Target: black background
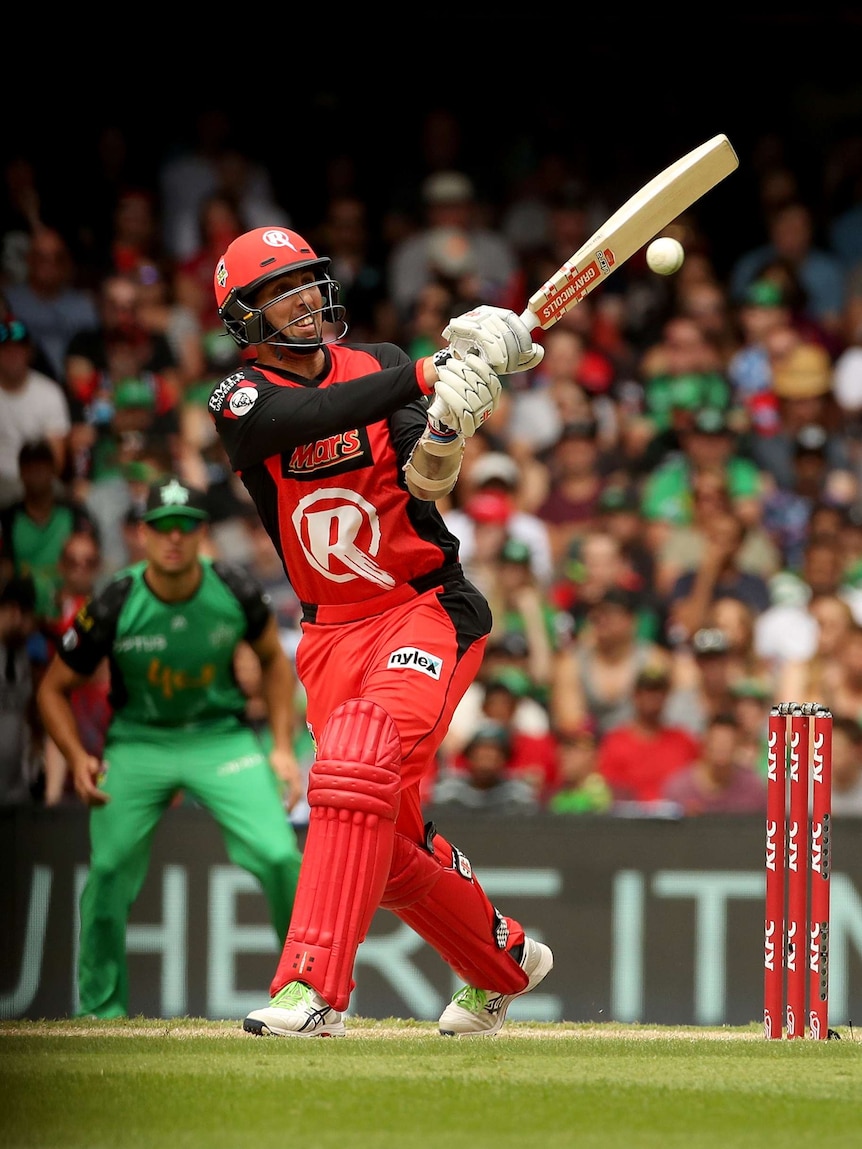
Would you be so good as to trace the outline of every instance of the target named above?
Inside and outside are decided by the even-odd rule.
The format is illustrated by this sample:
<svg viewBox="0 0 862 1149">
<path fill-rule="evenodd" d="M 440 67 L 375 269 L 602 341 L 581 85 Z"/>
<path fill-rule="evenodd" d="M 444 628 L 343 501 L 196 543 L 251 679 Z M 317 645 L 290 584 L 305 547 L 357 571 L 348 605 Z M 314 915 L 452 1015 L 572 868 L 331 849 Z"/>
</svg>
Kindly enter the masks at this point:
<svg viewBox="0 0 862 1149">
<path fill-rule="evenodd" d="M 393 206 L 407 206 L 426 171 L 420 141 L 423 116 L 438 106 L 455 112 L 461 130 L 461 165 L 473 175 L 487 203 L 501 205 L 509 191 L 513 157 L 562 149 L 613 208 L 659 169 L 716 132 L 727 132 L 742 162 L 721 198 L 722 218 L 704 218 L 716 237 L 718 267 L 763 236 L 756 204 L 757 161 L 766 139 L 776 139 L 821 218 L 836 205 L 823 202 L 824 159 L 839 140 L 862 136 L 862 8 L 822 4 L 753 15 L 714 5 L 605 16 L 559 6 L 520 16 L 497 4 L 479 18 L 442 5 L 409 11 L 365 9 L 360 17 L 344 17 L 321 7 L 263 6 L 189 12 L 155 8 L 126 9 L 123 27 L 76 16 L 65 24 L 18 12 L 6 46 L 7 94 L 2 139 L 7 156 L 21 150 L 36 162 L 47 213 L 63 226 L 91 213 L 98 202 L 96 144 L 104 126 L 116 123 L 127 136 L 132 181 L 153 186 L 159 163 L 191 139 L 196 113 L 213 105 L 229 111 L 242 149 L 269 166 L 279 198 L 300 231 L 316 225 L 328 200 L 334 158 L 346 156 L 354 170 L 353 186 L 367 200 L 374 219 Z"/>
</svg>

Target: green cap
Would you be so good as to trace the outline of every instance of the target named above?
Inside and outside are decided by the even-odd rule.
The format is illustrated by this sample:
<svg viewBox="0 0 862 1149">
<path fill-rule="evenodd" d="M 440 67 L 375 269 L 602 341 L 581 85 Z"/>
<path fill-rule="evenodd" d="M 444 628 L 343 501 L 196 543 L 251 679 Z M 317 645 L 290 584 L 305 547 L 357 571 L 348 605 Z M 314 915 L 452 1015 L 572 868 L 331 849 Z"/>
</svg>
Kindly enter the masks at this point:
<svg viewBox="0 0 862 1149">
<path fill-rule="evenodd" d="M 144 523 L 171 516 L 187 517 L 203 521 L 209 518 L 204 493 L 184 484 L 177 477 L 170 477 L 152 485 L 149 491 L 145 511 L 141 518 Z"/>
</svg>

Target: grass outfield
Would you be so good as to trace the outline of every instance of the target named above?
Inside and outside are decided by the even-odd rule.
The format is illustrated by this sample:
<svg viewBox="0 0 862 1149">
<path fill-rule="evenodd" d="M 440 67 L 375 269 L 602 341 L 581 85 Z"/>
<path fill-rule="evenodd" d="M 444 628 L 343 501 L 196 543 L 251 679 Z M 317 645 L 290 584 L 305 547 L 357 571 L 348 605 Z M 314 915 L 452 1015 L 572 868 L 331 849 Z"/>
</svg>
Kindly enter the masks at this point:
<svg viewBox="0 0 862 1149">
<path fill-rule="evenodd" d="M 347 1038 L 324 1040 L 257 1038 L 244 1034 L 237 1023 L 188 1019 L 160 1020 L 0 1022 L 0 1145 L 5 1149 L 243 1149 L 372 1149 L 503 1149 L 720 1147 L 726 1149 L 772 1146 L 858 1147 L 862 1142 L 862 1044 L 845 1031 L 840 1041 L 765 1041 L 760 1027 L 703 1029 L 605 1025 L 508 1023 L 503 1034 L 491 1039 L 443 1039 L 431 1022 L 377 1021 L 349 1017 Z"/>
</svg>

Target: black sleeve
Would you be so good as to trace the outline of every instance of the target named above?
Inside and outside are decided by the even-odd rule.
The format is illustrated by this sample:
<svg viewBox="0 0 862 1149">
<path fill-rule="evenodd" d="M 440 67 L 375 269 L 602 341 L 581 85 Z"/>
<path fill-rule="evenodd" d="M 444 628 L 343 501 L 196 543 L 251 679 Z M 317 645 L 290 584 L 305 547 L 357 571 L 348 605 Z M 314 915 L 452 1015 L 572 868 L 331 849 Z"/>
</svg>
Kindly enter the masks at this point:
<svg viewBox="0 0 862 1149">
<path fill-rule="evenodd" d="M 426 397 L 399 409 L 389 420 L 390 430 L 400 467 L 405 465 L 413 450 L 427 423 L 427 412 L 431 397 Z"/>
<path fill-rule="evenodd" d="M 102 592 L 82 606 L 71 625 L 64 633 L 57 650 L 58 657 L 76 673 L 86 676 L 91 675 L 105 656 L 110 656 L 120 613 L 131 589 L 133 580 L 127 574 L 108 584 Z"/>
<path fill-rule="evenodd" d="M 395 345 L 374 345 L 372 349 L 382 366 L 378 371 L 323 388 L 308 384 L 298 387 L 285 387 L 272 383 L 258 370 L 248 367 L 225 378 L 211 393 L 208 406 L 234 471 L 240 471 L 302 444 L 358 426 L 364 426 L 389 417 L 397 409 L 423 396 L 416 374 L 416 363 Z"/>
<path fill-rule="evenodd" d="M 271 613 L 267 598 L 260 585 L 247 571 L 238 566 L 220 561 L 214 561 L 213 570 L 226 585 L 242 607 L 246 618 L 247 626 L 245 638 L 251 643 L 255 642 L 263 632 L 269 620 Z"/>
</svg>

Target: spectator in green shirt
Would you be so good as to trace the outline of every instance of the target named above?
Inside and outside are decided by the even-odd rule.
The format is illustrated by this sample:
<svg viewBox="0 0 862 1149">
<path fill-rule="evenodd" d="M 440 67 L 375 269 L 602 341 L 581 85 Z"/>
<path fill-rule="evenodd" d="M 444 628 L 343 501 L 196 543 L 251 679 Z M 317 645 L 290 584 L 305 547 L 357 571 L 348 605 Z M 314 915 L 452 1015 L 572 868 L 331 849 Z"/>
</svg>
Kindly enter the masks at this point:
<svg viewBox="0 0 862 1149">
<path fill-rule="evenodd" d="M 682 436 L 680 453 L 671 456 L 648 477 L 644 485 L 641 511 L 647 522 L 648 537 L 656 551 L 664 540 L 668 527 L 691 524 L 694 507 L 692 494 L 694 476 L 704 470 L 717 470 L 724 474 L 734 511 L 746 527 L 759 522 L 762 504 L 762 476 L 757 466 L 738 452 L 735 436 L 726 413 L 714 408 L 704 408 L 696 413 L 692 427 Z"/>
</svg>

